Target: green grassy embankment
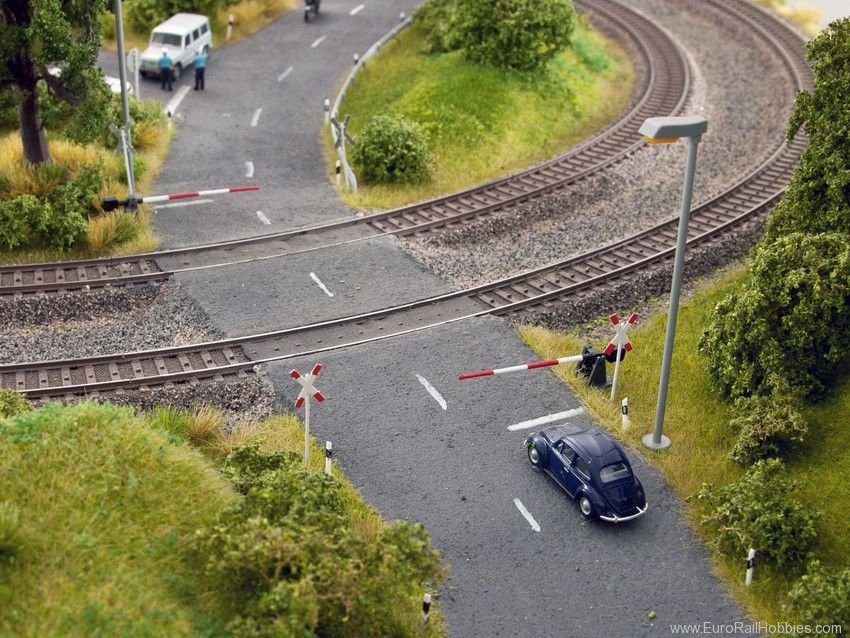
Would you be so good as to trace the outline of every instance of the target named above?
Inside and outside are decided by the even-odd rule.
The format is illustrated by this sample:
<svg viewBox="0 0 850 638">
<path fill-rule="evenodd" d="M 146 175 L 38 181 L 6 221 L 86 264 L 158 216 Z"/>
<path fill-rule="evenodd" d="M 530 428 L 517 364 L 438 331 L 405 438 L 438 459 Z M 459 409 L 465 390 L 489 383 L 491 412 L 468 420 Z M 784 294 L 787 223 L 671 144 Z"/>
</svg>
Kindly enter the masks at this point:
<svg viewBox="0 0 850 638">
<path fill-rule="evenodd" d="M 683 499 L 695 493 L 704 482 L 720 486 L 739 480 L 745 470 L 728 458 L 736 437 L 727 427 L 734 411 L 711 386 L 704 359 L 696 349 L 713 306 L 741 283 L 744 272 L 739 266 L 720 274 L 681 304 L 677 322 L 676 341 L 663 431 L 673 442 L 668 450 L 658 453 L 646 449 L 640 439 L 653 429 L 667 312 L 641 318 L 629 334 L 635 349 L 621 363 L 618 396 L 614 403 L 609 402 L 610 390 L 591 389 L 567 366 L 556 368 L 556 374 L 573 388 L 589 412 L 612 433 L 648 459 Z M 850 461 L 850 378 L 845 378 L 826 401 L 802 410 L 810 429 L 805 441 L 785 459 L 790 477 L 801 482 L 799 498 L 806 506 L 823 514 L 817 524 L 818 540 L 813 554 L 827 567 L 847 569 L 850 552 L 847 505 L 850 500 L 850 484 L 846 474 Z M 760 562 L 752 588 L 744 587 L 743 556 L 730 559 L 714 555 L 715 565 L 735 597 L 762 622 L 783 622 L 789 620 L 782 608 L 793 579 L 783 572 Z M 534 327 L 520 329 L 521 338 L 545 359 L 579 351 L 586 341 L 577 333 L 565 334 Z M 700 522 L 706 507 L 694 499 L 685 504 L 689 522 L 699 534 L 705 534 Z M 621 425 L 620 400 L 628 396 L 631 428 L 624 432 Z M 594 325 L 608 325 L 607 317 Z M 604 343 L 593 343 L 594 347 L 604 347 Z"/>
<path fill-rule="evenodd" d="M 585 140 L 616 118 L 628 103 L 633 88 L 633 70 L 625 53 L 614 43 L 601 37 L 579 17 L 571 47 L 552 62 L 546 72 L 529 75 L 506 72 L 464 61 L 460 52 L 425 56 L 423 35 L 415 26 L 403 32 L 360 72 L 340 108 L 340 115 L 352 114 L 351 132 L 356 141 L 358 132 L 372 116 L 391 113 L 403 115 L 420 124 L 432 154 L 431 179 L 427 184 L 398 186 L 361 185 L 358 194 L 341 193 L 344 200 L 351 206 L 366 208 L 392 207 L 456 191 L 521 169 L 544 160 Z M 333 174 L 336 157 L 328 134 L 325 139 L 329 173 Z"/>
</svg>

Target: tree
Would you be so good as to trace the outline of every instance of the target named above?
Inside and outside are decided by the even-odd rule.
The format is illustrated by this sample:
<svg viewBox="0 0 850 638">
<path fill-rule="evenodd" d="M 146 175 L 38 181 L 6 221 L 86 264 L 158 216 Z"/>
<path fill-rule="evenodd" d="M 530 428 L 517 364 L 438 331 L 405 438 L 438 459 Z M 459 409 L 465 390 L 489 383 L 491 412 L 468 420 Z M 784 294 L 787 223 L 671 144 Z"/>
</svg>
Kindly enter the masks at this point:
<svg viewBox="0 0 850 638">
<path fill-rule="evenodd" d="M 522 71 L 533 71 L 542 67 L 558 53 L 568 47 L 575 22 L 575 12 L 571 0 L 468 0 L 458 3 L 457 23 L 459 30 L 459 42 L 466 58 L 474 62 Z"/>
<path fill-rule="evenodd" d="M 110 110 L 108 106 L 111 97 L 96 63 L 101 41 L 99 16 L 106 8 L 105 0 L 0 0 L 0 10 L 3 20 L 0 24 L 0 92 L 13 92 L 18 102 L 20 131 L 25 161 L 41 164 L 50 160 L 44 129 L 39 112 L 38 82 L 44 81 L 49 94 L 74 106 L 74 116 L 70 128 L 80 141 L 89 141 L 102 130 Z"/>
<path fill-rule="evenodd" d="M 830 26 L 807 45 L 807 57 L 813 64 L 814 76 L 813 91 L 799 93 L 788 125 L 787 140 L 792 140 L 802 128 L 809 138 L 809 144 L 783 198 L 769 219 L 767 237 L 772 238 L 794 232 L 814 233 L 825 232 L 850 233 L 850 111 L 847 107 L 850 102 L 850 17 L 831 22 Z"/>
</svg>

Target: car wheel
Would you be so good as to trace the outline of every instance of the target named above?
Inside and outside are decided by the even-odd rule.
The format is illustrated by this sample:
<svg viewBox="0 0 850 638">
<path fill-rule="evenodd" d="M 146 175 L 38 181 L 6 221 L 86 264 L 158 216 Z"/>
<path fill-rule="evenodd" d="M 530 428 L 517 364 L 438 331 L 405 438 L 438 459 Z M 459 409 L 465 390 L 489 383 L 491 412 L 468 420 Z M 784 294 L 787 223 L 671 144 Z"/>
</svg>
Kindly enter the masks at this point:
<svg viewBox="0 0 850 638">
<path fill-rule="evenodd" d="M 578 503 L 580 511 L 582 515 L 585 519 L 590 519 L 593 514 L 593 510 L 592 505 L 588 498 L 583 494 L 579 499 Z"/>
<path fill-rule="evenodd" d="M 539 449 L 536 444 L 532 444 L 527 447 L 527 453 L 528 459 L 530 463 L 534 468 L 538 470 L 542 467 L 544 460 Z"/>
<path fill-rule="evenodd" d="M 172 80 L 176 82 L 180 78 L 182 71 L 182 64 L 178 64 L 174 66 L 173 71 L 173 75 Z"/>
</svg>

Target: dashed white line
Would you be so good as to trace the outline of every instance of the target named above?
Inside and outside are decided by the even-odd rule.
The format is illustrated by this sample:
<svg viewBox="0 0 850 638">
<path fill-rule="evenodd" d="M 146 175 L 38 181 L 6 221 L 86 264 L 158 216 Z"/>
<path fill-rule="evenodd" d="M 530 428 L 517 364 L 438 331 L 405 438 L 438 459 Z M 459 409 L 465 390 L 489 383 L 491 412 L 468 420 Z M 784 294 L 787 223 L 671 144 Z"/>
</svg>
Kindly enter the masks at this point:
<svg viewBox="0 0 850 638">
<path fill-rule="evenodd" d="M 177 109 L 182 101 L 188 93 L 191 88 L 187 86 L 179 88 L 177 93 L 167 104 L 165 109 L 167 116 L 172 117 L 176 114 Z"/>
<path fill-rule="evenodd" d="M 249 161 L 245 161 L 246 171 L 246 175 L 244 175 L 248 178 L 253 177 L 254 173 L 254 167 L 253 162 Z"/>
<path fill-rule="evenodd" d="M 272 223 L 271 222 L 265 214 L 261 211 L 256 211 L 256 214 L 258 218 L 262 223 L 266 225 L 270 225 Z"/>
<path fill-rule="evenodd" d="M 316 283 L 319 288 L 323 291 L 330 297 L 334 296 L 332 292 L 328 289 L 315 273 L 309 272 L 310 276 L 312 280 Z"/>
<path fill-rule="evenodd" d="M 532 428 L 552 422 L 572 417 L 584 412 L 582 407 L 577 408 L 558 413 L 555 413 L 534 419 L 514 424 L 507 427 L 508 431 L 513 431 Z"/>
<path fill-rule="evenodd" d="M 530 524 L 534 532 L 540 532 L 541 530 L 539 525 L 531 514 L 522 503 L 519 498 L 514 498 L 513 501 L 516 506 L 520 512 Z"/>
<path fill-rule="evenodd" d="M 293 66 L 289 66 L 285 71 L 278 76 L 277 81 L 280 82 L 284 80 L 293 70 Z"/>
<path fill-rule="evenodd" d="M 262 111 L 262 108 L 257 108 L 254 113 L 250 124 L 252 127 L 256 127 L 258 123 L 259 118 Z"/>
<path fill-rule="evenodd" d="M 365 4 L 361 4 L 351 10 L 350 13 L 351 16 L 355 15 L 365 8 Z"/>
<path fill-rule="evenodd" d="M 416 376 L 419 381 L 430 395 L 436 400 L 443 410 L 447 410 L 447 402 L 442 396 L 432 385 L 429 381 L 417 373 Z"/>
<path fill-rule="evenodd" d="M 193 199 L 193 200 L 156 205 L 155 210 L 188 206 L 190 206 L 213 202 L 213 199 Z"/>
<path fill-rule="evenodd" d="M 323 35 L 316 39 L 311 45 L 312 48 L 316 48 L 318 46 L 325 40 L 327 36 Z"/>
</svg>

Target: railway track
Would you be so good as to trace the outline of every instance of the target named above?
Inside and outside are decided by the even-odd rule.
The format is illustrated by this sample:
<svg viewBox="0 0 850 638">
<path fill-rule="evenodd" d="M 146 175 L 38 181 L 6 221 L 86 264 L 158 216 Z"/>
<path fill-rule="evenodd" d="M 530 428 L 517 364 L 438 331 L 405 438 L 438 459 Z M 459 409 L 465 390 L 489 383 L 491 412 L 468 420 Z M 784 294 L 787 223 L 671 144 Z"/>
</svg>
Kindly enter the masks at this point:
<svg viewBox="0 0 850 638">
<path fill-rule="evenodd" d="M 397 336 L 485 314 L 504 315 L 577 298 L 593 288 L 630 277 L 631 273 L 671 259 L 675 249 L 678 218 L 674 218 L 637 234 L 576 257 L 473 288 L 363 314 L 266 333 L 166 349 L 98 356 L 84 359 L 0 365 L 0 385 L 18 390 L 33 398 L 108 394 L 127 390 L 248 374 L 259 364 Z M 766 216 L 784 191 L 807 141 L 799 138 L 789 145 L 780 144 L 773 154 L 751 174 L 715 198 L 692 211 L 688 241 L 690 246 L 703 244 L 751 220 Z M 802 54 L 803 44 L 795 32 L 757 7 L 732 0 L 711 0 L 712 4 L 750 26 L 753 31 L 773 45 L 797 89 L 809 85 L 811 74 Z"/>
<path fill-rule="evenodd" d="M 642 69 L 631 107 L 620 119 L 592 139 L 553 159 L 516 174 L 461 192 L 389 211 L 312 227 L 246 239 L 119 258 L 108 258 L 71 262 L 0 266 L 0 297 L 22 296 L 164 281 L 177 272 L 264 259 L 368 239 L 385 234 L 403 235 L 430 233 L 499 211 L 520 206 L 533 199 L 576 182 L 625 158 L 644 144 L 636 132 L 646 117 L 679 113 L 683 107 L 690 89 L 689 68 L 682 52 L 662 29 L 631 9 L 610 0 L 596 0 L 592 2 L 576 2 L 577 7 L 588 13 L 596 26 L 618 40 L 637 57 L 636 68 Z"/>
</svg>

